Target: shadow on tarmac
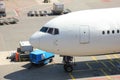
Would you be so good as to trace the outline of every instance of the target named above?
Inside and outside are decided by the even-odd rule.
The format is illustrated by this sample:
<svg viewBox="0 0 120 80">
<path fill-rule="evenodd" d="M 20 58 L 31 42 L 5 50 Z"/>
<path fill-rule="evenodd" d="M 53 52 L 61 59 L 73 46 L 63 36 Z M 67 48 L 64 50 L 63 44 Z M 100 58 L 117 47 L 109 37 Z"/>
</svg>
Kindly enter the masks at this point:
<svg viewBox="0 0 120 80">
<path fill-rule="evenodd" d="M 3 77 L 6 79 L 15 80 L 42 80 L 40 79 L 45 80 L 63 80 L 70 79 L 72 78 L 68 75 L 69 74 L 65 72 L 63 68 L 63 65 L 55 64 L 51 64 L 40 67 L 32 67 L 32 69 L 27 69 L 30 65 L 31 64 L 27 64 L 22 67 L 27 68 L 25 69 L 11 73 Z M 109 75 L 119 75 L 120 73 L 120 60 L 119 58 L 117 59 L 108 59 L 104 60 L 90 61 L 78 62 L 74 63 L 77 64 L 72 68 L 74 68 L 74 72 L 73 70 L 72 74 L 76 79 L 78 78 L 82 78 L 97 77 Z"/>
<path fill-rule="evenodd" d="M 62 67 L 62 65 L 51 64 L 40 67 L 35 67 L 37 66 L 30 68 L 32 69 L 27 69 L 30 65 L 31 64 L 27 64 L 22 67 L 27 68 L 25 69 L 11 73 L 3 77 L 6 79 L 13 80 L 66 80 L 70 78 L 68 74 L 69 73 L 65 73 Z"/>
</svg>

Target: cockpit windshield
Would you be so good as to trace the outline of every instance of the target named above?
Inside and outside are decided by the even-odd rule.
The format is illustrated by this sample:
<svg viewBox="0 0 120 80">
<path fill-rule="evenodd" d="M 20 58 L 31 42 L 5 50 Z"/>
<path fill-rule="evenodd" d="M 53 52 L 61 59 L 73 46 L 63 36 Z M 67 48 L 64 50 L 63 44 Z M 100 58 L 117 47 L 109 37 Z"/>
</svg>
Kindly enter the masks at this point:
<svg viewBox="0 0 120 80">
<path fill-rule="evenodd" d="M 47 33 L 54 35 L 58 35 L 59 33 L 59 29 L 55 28 L 47 27 L 43 27 L 39 30 L 42 32 Z"/>
<path fill-rule="evenodd" d="M 39 30 L 42 32 L 47 32 L 48 28 L 47 27 L 43 27 Z"/>
</svg>

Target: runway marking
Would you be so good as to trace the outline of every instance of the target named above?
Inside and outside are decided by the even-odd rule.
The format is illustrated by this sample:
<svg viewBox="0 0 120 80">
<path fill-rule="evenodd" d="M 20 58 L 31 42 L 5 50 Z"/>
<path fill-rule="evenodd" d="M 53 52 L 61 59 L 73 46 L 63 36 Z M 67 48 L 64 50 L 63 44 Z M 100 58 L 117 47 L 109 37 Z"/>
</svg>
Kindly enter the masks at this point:
<svg viewBox="0 0 120 80">
<path fill-rule="evenodd" d="M 113 56 L 118 59 L 119 58 L 118 55 L 114 54 Z M 119 64 L 120 64 L 120 61 L 116 60 Z"/>
<path fill-rule="evenodd" d="M 102 69 L 100 69 L 104 74 L 108 80 L 112 80 L 112 78 Z"/>
<path fill-rule="evenodd" d="M 112 67 L 116 67 L 111 61 L 109 62 L 114 66 Z"/>
<path fill-rule="evenodd" d="M 86 62 L 86 65 L 91 69 L 93 68 L 89 65 L 90 64 Z"/>
<path fill-rule="evenodd" d="M 113 55 L 115 58 L 119 58 L 118 55 L 115 54 Z"/>
<path fill-rule="evenodd" d="M 98 62 L 97 58 L 95 56 L 91 56 L 93 60 L 96 60 L 94 61 Z"/>
<path fill-rule="evenodd" d="M 18 9 L 15 9 L 13 10 L 15 14 L 17 17 L 20 16 L 19 11 Z"/>
<path fill-rule="evenodd" d="M 73 77 L 72 73 L 69 73 L 69 76 L 73 79 L 71 80 L 76 80 L 74 76 Z"/>
<path fill-rule="evenodd" d="M 108 55 L 106 55 L 107 58 L 113 61 L 112 58 Z"/>
<path fill-rule="evenodd" d="M 105 56 L 109 59 L 110 59 L 110 63 L 114 66 L 112 67 L 117 67 L 112 63 L 113 59 L 108 55 Z"/>
<path fill-rule="evenodd" d="M 104 67 L 108 68 L 108 67 L 104 62 L 100 62 L 104 65 Z"/>
</svg>

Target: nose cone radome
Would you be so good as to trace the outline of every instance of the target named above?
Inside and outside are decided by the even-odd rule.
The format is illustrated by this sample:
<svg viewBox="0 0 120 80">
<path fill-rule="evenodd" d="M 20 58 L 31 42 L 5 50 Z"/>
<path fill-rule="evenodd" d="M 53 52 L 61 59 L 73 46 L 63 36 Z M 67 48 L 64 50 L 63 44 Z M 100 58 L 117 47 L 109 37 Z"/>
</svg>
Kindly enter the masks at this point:
<svg viewBox="0 0 120 80">
<path fill-rule="evenodd" d="M 40 43 L 40 40 L 39 33 L 37 32 L 35 33 L 30 37 L 29 41 L 31 45 L 35 48 L 39 48 L 40 46 L 39 47 Z"/>
</svg>

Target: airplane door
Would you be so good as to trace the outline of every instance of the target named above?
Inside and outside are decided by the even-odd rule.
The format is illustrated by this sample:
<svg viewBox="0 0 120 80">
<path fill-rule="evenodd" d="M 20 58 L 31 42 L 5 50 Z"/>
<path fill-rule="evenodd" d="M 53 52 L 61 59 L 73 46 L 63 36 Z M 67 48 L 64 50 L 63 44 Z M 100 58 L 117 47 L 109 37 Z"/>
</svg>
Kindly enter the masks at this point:
<svg viewBox="0 0 120 80">
<path fill-rule="evenodd" d="M 84 26 L 80 26 L 80 44 L 88 44 L 90 41 L 90 33 L 89 26 L 88 26 L 82 25 Z"/>
</svg>

